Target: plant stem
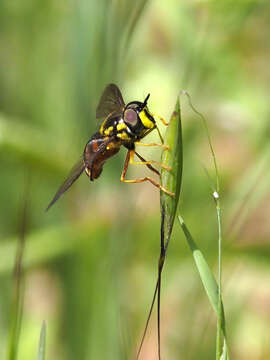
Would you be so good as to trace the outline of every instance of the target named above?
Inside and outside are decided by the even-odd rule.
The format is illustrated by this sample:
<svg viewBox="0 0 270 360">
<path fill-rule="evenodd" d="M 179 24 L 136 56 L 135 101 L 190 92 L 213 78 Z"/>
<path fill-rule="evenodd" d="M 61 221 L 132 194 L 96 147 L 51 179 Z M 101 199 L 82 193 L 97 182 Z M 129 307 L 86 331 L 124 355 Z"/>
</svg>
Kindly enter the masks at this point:
<svg viewBox="0 0 270 360">
<path fill-rule="evenodd" d="M 219 360 L 221 356 L 221 342 L 222 310 L 222 237 L 221 216 L 221 211 L 219 197 L 214 199 L 216 199 L 216 207 L 218 226 L 218 308 L 217 325 L 216 346 L 216 360 Z"/>
</svg>

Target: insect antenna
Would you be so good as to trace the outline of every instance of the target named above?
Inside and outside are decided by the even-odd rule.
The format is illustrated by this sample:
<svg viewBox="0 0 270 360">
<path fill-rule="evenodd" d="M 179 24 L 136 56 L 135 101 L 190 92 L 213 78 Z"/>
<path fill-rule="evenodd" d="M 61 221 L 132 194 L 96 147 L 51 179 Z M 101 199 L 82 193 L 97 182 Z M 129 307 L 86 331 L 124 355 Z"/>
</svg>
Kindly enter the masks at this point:
<svg viewBox="0 0 270 360">
<path fill-rule="evenodd" d="M 150 92 L 146 97 L 143 103 L 143 109 L 147 104 L 147 102 L 150 96 Z"/>
</svg>

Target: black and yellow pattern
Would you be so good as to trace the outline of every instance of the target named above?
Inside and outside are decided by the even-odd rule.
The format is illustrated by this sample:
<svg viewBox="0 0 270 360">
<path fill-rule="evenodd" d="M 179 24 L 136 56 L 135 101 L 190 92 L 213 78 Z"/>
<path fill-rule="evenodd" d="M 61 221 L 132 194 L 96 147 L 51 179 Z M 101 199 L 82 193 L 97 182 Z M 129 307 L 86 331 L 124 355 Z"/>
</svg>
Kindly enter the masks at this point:
<svg viewBox="0 0 270 360">
<path fill-rule="evenodd" d="M 149 93 L 144 102 L 134 101 L 125 105 L 122 95 L 118 87 L 114 84 L 109 84 L 105 89 L 101 97 L 96 113 L 97 118 L 103 119 L 98 131 L 92 136 L 86 145 L 81 159 L 72 170 L 66 181 L 61 185 L 47 209 L 49 209 L 59 198 L 74 182 L 81 174 L 84 171 L 91 181 L 98 178 L 102 172 L 104 163 L 118 152 L 121 146 L 127 147 L 128 151 L 121 177 L 121 182 L 136 183 L 145 181 L 149 181 L 154 185 L 170 195 L 173 195 L 159 184 L 157 181 L 149 177 L 145 177 L 140 179 L 126 180 L 125 177 L 129 163 L 139 165 L 143 164 L 159 175 L 158 171 L 152 167 L 153 163 L 165 168 L 163 165 L 153 161 L 145 161 L 135 150 L 135 145 L 138 145 L 142 139 L 155 129 L 158 131 L 162 144 L 141 144 L 145 146 L 164 146 L 162 137 L 156 123 L 155 116 L 148 110 L 147 103 L 150 95 Z M 134 162 L 134 154 L 140 158 L 141 162 Z M 160 119 L 166 126 L 166 122 L 162 118 L 156 117 Z M 167 167 L 166 170 L 171 171 Z"/>
</svg>

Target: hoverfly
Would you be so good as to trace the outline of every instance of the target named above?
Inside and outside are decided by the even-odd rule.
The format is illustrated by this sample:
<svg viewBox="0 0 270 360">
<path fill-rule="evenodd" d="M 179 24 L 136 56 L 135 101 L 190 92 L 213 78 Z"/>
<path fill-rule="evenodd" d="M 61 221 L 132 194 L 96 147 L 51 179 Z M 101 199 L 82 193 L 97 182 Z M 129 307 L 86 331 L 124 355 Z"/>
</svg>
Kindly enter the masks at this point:
<svg viewBox="0 0 270 360">
<path fill-rule="evenodd" d="M 147 161 L 135 151 L 135 145 L 152 146 L 159 146 L 168 149 L 163 143 L 162 137 L 156 123 L 155 116 L 148 110 L 147 103 L 150 96 L 149 93 L 143 102 L 133 101 L 125 105 L 122 95 L 118 87 L 114 84 L 110 84 L 106 86 L 99 102 L 96 112 L 96 118 L 103 120 L 98 130 L 89 140 L 84 149 L 83 155 L 77 164 L 72 168 L 68 177 L 60 187 L 51 201 L 46 210 L 48 210 L 79 177 L 84 170 L 91 181 L 97 179 L 102 172 L 104 163 L 118 152 L 123 145 L 128 150 L 121 177 L 121 182 L 132 183 L 140 183 L 145 181 L 149 181 L 154 185 L 170 195 L 175 195 L 163 187 L 151 177 L 146 177 L 137 179 L 129 180 L 125 178 L 129 163 L 134 164 L 144 164 L 151 170 L 159 175 L 159 171 L 154 168 L 151 164 L 156 164 L 170 171 L 171 169 L 160 163 L 153 161 Z M 147 145 L 139 141 L 156 128 L 161 140 L 161 144 L 152 143 Z M 134 154 L 142 161 L 134 161 Z M 169 125 L 162 118 L 158 117 L 165 125 Z"/>
</svg>

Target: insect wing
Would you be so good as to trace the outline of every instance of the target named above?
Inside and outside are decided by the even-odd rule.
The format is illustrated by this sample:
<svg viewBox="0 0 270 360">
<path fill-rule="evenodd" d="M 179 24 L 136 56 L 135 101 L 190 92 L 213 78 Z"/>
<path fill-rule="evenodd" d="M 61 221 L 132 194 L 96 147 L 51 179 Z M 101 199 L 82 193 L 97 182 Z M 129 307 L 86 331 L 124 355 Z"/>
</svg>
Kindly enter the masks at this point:
<svg viewBox="0 0 270 360">
<path fill-rule="evenodd" d="M 97 108 L 96 113 L 96 117 L 97 119 L 104 118 L 111 114 L 115 114 L 118 115 L 122 114 L 123 111 L 125 106 L 123 98 L 121 93 L 118 87 L 114 84 L 109 84 L 105 89 L 102 95 Z"/>
<path fill-rule="evenodd" d="M 83 159 L 81 159 L 78 163 L 77 162 L 71 170 L 69 175 L 62 185 L 59 188 L 54 197 L 48 206 L 46 210 L 47 211 L 48 211 L 50 207 L 54 204 L 73 183 L 77 180 L 84 170 L 85 169 L 85 165 Z"/>
</svg>

